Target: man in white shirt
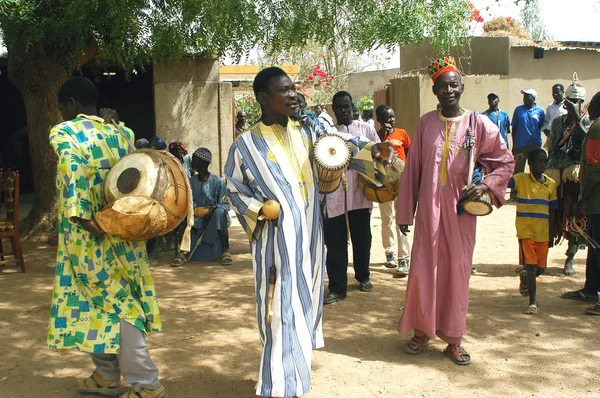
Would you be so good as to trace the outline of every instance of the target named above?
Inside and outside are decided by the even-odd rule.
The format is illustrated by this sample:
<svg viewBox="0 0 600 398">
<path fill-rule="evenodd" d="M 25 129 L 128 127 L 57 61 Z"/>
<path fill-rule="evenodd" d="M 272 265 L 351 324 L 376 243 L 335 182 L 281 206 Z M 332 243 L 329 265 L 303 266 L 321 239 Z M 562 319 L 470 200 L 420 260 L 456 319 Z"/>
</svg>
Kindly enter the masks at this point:
<svg viewBox="0 0 600 398">
<path fill-rule="evenodd" d="M 370 278 L 369 264 L 372 239 L 370 220 L 373 203 L 367 199 L 359 186 L 357 171 L 348 169 L 344 172 L 347 183 L 347 191 L 341 186 L 335 191 L 322 197 L 324 238 L 327 249 L 326 266 L 329 282 L 329 292 L 324 299 L 325 305 L 344 300 L 347 294 L 348 287 L 348 230 L 352 246 L 355 278 L 359 283 L 359 289 L 363 292 L 370 292 L 373 288 Z M 339 132 L 349 134 L 356 137 L 364 137 L 378 144 L 380 140 L 374 128 L 365 122 L 352 120 L 352 97 L 347 91 L 338 91 L 333 98 L 333 110 L 337 121 L 336 128 Z"/>
<path fill-rule="evenodd" d="M 322 104 L 318 104 L 317 106 L 316 104 L 315 112 L 317 116 L 323 123 L 327 129 L 334 126 L 335 124 L 332 118 L 328 113 L 324 106 Z"/>
<path fill-rule="evenodd" d="M 563 107 L 564 101 L 564 86 L 559 83 L 552 86 L 552 95 L 555 101 L 548 105 L 546 111 L 546 116 L 545 121 L 542 127 L 542 130 L 547 137 L 549 135 L 552 122 L 556 117 L 561 116 L 567 114 L 567 110 Z"/>
</svg>

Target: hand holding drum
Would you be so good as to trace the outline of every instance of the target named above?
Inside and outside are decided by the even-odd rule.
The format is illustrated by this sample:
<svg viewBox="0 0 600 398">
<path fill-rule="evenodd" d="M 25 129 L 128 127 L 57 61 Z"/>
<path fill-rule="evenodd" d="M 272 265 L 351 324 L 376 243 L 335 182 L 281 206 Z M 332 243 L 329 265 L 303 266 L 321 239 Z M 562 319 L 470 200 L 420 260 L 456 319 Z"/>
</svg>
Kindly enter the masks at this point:
<svg viewBox="0 0 600 398">
<path fill-rule="evenodd" d="M 278 218 L 280 213 L 280 205 L 277 201 L 273 200 L 267 200 L 263 205 L 262 209 L 261 210 L 262 214 L 265 218 L 269 220 L 273 220 Z"/>
<path fill-rule="evenodd" d="M 393 144 L 389 142 L 382 143 L 378 143 L 372 146 L 371 150 L 373 158 L 377 159 L 381 159 L 386 167 L 391 167 L 393 164 L 397 156 L 394 150 Z"/>
<path fill-rule="evenodd" d="M 194 208 L 194 217 L 199 218 L 203 218 L 209 213 L 210 209 L 207 207 L 198 207 Z"/>
</svg>

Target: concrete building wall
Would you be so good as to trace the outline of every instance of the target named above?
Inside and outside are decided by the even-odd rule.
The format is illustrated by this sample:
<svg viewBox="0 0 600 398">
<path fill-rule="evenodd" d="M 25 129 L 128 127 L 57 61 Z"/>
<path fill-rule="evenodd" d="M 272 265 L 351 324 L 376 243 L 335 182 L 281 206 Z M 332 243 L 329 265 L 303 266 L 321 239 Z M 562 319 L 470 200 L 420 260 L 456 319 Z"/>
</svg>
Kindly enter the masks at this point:
<svg viewBox="0 0 600 398">
<path fill-rule="evenodd" d="M 221 83 L 219 93 L 219 151 L 220 155 L 219 162 L 219 170 L 223 171 L 228 154 L 234 138 L 234 108 L 235 106 L 231 83 Z"/>
<path fill-rule="evenodd" d="M 449 55 L 454 56 L 463 72 L 467 74 L 494 74 L 505 75 L 509 73 L 509 53 L 513 40 L 509 37 L 474 37 L 462 47 L 457 47 L 451 50 Z M 400 60 L 401 70 L 405 73 L 416 71 L 420 71 L 424 74 L 431 61 L 447 54 L 431 49 L 428 40 L 419 45 L 408 45 L 400 49 Z"/>
<path fill-rule="evenodd" d="M 548 78 L 533 80 L 518 78 L 513 78 L 509 76 L 488 75 L 484 76 L 464 76 L 463 81 L 465 88 L 461 101 L 461 106 L 466 109 L 482 112 L 487 108 L 487 94 L 494 92 L 500 96 L 500 108 L 508 112 L 511 119 L 515 107 L 522 104 L 522 95 L 519 91 L 524 88 L 535 88 L 538 92 L 538 98 L 537 103 L 544 108 L 552 101 L 551 92 L 552 85 L 557 81 L 562 83 L 566 86 L 570 83 L 566 80 L 559 80 Z M 414 75 L 392 80 L 388 90 L 388 95 L 390 103 L 396 114 L 396 125 L 405 129 L 412 135 L 420 116 L 436 108 L 438 101 L 431 88 L 432 84 L 430 78 L 425 75 Z M 580 80 L 580 82 L 587 90 L 587 102 L 596 92 L 600 91 L 600 79 L 591 79 L 586 81 Z"/>
<path fill-rule="evenodd" d="M 473 39 L 470 43 L 470 55 L 471 57 L 469 74 L 480 75 L 486 74 L 503 75 L 508 75 L 510 62 L 509 51 L 511 47 L 511 38 L 507 37 L 479 37 Z"/>
<path fill-rule="evenodd" d="M 230 83 L 220 84 L 219 67 L 219 62 L 215 60 L 205 60 L 198 58 L 185 58 L 176 62 L 161 62 L 154 65 L 154 89 L 156 124 L 156 134 L 164 139 L 167 143 L 176 140 L 182 141 L 187 148 L 192 151 L 199 147 L 207 147 L 213 153 L 213 161 L 210 167 L 210 172 L 221 175 L 227 152 L 231 143 L 233 127 L 232 115 L 233 103 Z"/>
<path fill-rule="evenodd" d="M 414 75 L 395 79 L 392 79 L 388 88 L 388 105 L 394 109 L 396 120 L 396 127 L 403 128 L 411 135 L 414 130 L 421 115 L 421 110 L 423 107 L 421 103 L 424 96 L 421 92 L 422 84 L 422 76 L 418 75 Z"/>
<path fill-rule="evenodd" d="M 367 96 L 373 96 L 373 92 L 383 89 L 388 82 L 400 73 L 400 68 L 392 69 L 354 73 L 348 74 L 348 90 L 353 97 L 353 101 L 357 101 L 361 98 Z"/>
<path fill-rule="evenodd" d="M 469 69 L 472 73 L 462 77 L 466 88 L 460 103 L 464 108 L 481 112 L 487 108 L 487 93 L 496 92 L 500 97 L 500 108 L 506 110 L 511 117 L 516 106 L 522 104 L 521 89 L 534 88 L 538 93 L 537 104 L 544 108 L 553 101 L 550 88 L 556 83 L 561 83 L 566 87 L 571 84 L 572 74 L 575 70 L 579 77 L 579 81 L 587 90 L 587 102 L 600 88 L 600 76 L 597 72 L 597 67 L 600 63 L 600 52 L 596 49 L 571 48 L 567 47 L 544 49 L 543 58 L 534 59 L 534 46 L 513 46 L 514 39 L 504 37 L 478 37 L 471 40 L 468 54 L 472 57 Z M 431 59 L 438 56 L 425 44 L 420 46 L 407 46 L 401 50 L 401 67 L 403 71 L 420 70 L 420 75 L 407 75 L 391 81 L 389 93 L 390 105 L 394 108 L 397 118 L 397 125 L 405 128 L 412 134 L 419 116 L 436 108 L 438 102 L 431 89 L 432 83 L 424 71 Z M 452 55 L 460 55 L 461 48 Z M 414 93 L 418 93 L 418 100 L 414 99 Z"/>
<path fill-rule="evenodd" d="M 440 54 L 437 50 L 432 50 L 427 40 L 420 44 L 408 45 L 400 48 L 400 68 L 402 73 L 414 73 L 412 72 L 426 73 L 426 69 L 434 59 L 436 59 L 443 55 L 450 55 L 455 57 L 460 64 L 462 70 L 466 73 L 470 73 L 470 67 L 471 63 L 470 58 L 471 54 L 467 46 L 463 48 L 458 47 L 453 49 L 449 54 Z"/>
</svg>

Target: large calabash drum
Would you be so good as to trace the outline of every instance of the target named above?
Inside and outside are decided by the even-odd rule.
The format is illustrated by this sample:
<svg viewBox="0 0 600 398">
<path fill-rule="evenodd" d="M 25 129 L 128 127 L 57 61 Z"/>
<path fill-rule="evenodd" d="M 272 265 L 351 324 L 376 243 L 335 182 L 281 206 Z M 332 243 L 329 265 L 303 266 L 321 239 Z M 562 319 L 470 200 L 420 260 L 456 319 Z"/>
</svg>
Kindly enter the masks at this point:
<svg viewBox="0 0 600 398">
<path fill-rule="evenodd" d="M 482 216 L 489 215 L 493 210 L 492 206 L 491 195 L 486 191 L 479 200 L 473 201 L 468 201 L 463 204 L 463 208 L 468 214 L 476 216 Z"/>
<path fill-rule="evenodd" d="M 381 203 L 391 201 L 397 197 L 401 180 L 405 165 L 405 161 L 397 157 L 391 167 L 384 169 L 385 177 L 383 184 L 374 182 L 368 179 L 359 173 L 358 180 L 359 187 L 367 198 L 372 201 Z"/>
<path fill-rule="evenodd" d="M 118 236 L 126 240 L 133 241 L 146 240 L 166 234 L 178 226 L 186 217 L 188 210 L 188 197 L 191 193 L 188 187 L 187 175 L 183 169 L 179 160 L 168 152 L 149 149 L 140 149 L 122 158 L 111 168 L 104 182 L 104 194 L 107 205 L 103 210 L 96 214 L 96 220 L 101 228 L 109 234 Z"/>
<path fill-rule="evenodd" d="M 319 183 L 319 193 L 326 194 L 334 192 L 340 185 L 346 168 L 350 161 L 351 152 L 348 143 L 339 136 L 332 134 L 324 134 L 317 139 L 314 145 L 313 153 L 317 171 Z"/>
</svg>

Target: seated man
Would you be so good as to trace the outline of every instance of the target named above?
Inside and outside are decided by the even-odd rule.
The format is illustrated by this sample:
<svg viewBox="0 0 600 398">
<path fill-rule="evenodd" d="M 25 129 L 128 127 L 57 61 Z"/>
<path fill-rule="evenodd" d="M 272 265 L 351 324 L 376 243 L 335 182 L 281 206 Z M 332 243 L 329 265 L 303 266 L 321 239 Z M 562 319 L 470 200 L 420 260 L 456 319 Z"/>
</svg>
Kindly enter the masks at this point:
<svg viewBox="0 0 600 398">
<path fill-rule="evenodd" d="M 197 171 L 197 174 L 190 178 L 192 192 L 195 220 L 191 233 L 191 252 L 187 255 L 181 254 L 172 261 L 171 266 L 178 267 L 190 260 L 201 261 L 211 261 L 220 258 L 222 265 L 232 265 L 232 260 L 229 250 L 229 243 L 228 228 L 230 224 L 229 212 L 230 206 L 226 198 L 227 190 L 224 179 L 209 172 L 208 168 L 212 160 L 212 153 L 206 148 L 199 148 L 192 154 L 192 169 Z"/>
<path fill-rule="evenodd" d="M 174 141 L 169 144 L 169 152 L 173 155 L 178 158 L 182 165 L 189 179 L 192 176 L 191 157 L 188 153 L 188 151 L 185 147 L 181 141 Z"/>
<path fill-rule="evenodd" d="M 164 140 L 161 137 L 155 136 L 149 140 L 149 144 L 147 148 L 158 150 L 165 150 L 167 149 L 167 145 Z"/>
</svg>

